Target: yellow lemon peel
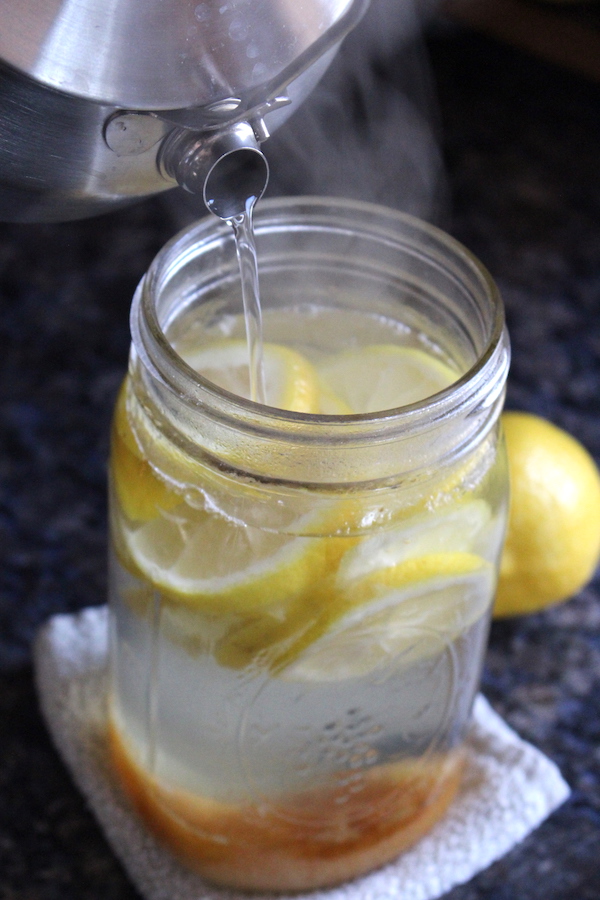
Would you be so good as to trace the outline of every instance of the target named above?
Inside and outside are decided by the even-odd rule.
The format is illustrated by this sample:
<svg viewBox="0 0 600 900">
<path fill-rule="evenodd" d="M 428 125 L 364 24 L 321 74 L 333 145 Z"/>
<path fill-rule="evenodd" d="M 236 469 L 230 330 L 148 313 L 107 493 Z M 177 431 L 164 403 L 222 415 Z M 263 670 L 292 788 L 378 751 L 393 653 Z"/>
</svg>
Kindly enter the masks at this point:
<svg viewBox="0 0 600 900">
<path fill-rule="evenodd" d="M 511 500 L 507 535 L 502 560 L 494 614 L 499 617 L 530 613 L 566 599 L 582 588 L 593 575 L 600 553 L 600 474 L 594 460 L 581 444 L 563 430 L 539 417 L 527 413 L 509 412 L 502 416 L 507 449 L 511 486 Z"/>
</svg>

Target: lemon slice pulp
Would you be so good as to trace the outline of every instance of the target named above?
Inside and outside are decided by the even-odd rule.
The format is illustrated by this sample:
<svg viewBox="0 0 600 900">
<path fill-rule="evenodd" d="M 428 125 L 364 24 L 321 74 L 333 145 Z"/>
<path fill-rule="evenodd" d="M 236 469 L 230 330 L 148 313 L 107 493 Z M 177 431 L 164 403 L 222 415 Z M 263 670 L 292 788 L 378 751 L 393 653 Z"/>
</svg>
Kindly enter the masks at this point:
<svg viewBox="0 0 600 900">
<path fill-rule="evenodd" d="M 424 399 L 447 387 L 457 379 L 458 374 L 442 361 L 420 349 L 389 344 L 375 344 L 347 350 L 327 359 L 317 367 L 319 375 L 338 399 L 355 413 L 377 412 L 410 404 Z"/>
</svg>

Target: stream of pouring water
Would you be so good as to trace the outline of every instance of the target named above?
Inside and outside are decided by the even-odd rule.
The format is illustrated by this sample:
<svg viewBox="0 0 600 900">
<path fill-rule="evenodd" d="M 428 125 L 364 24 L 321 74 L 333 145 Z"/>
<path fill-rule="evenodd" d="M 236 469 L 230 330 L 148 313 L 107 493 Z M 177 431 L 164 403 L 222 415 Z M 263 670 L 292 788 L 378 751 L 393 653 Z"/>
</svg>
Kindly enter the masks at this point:
<svg viewBox="0 0 600 900">
<path fill-rule="evenodd" d="M 247 198 L 245 212 L 228 220 L 233 230 L 240 273 L 249 362 L 250 399 L 263 404 L 267 403 L 263 355 L 262 315 L 260 300 L 257 253 L 253 223 L 253 211 L 257 196 Z"/>
</svg>

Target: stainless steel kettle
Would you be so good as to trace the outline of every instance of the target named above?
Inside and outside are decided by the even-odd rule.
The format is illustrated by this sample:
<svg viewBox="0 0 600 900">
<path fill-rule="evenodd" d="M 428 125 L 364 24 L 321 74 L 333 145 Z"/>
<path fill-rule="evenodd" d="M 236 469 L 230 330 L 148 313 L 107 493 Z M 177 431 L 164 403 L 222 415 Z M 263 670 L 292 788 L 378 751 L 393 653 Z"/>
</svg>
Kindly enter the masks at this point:
<svg viewBox="0 0 600 900">
<path fill-rule="evenodd" d="M 358 22 L 370 0 L 5 0 L 0 11 L 0 221 L 58 221 L 88 216 L 177 185 L 203 195 L 210 209 L 224 217 L 235 212 L 235 173 L 241 176 L 240 194 L 264 189 L 268 170 L 259 146 L 307 95 L 322 75 L 345 34 Z"/>
</svg>

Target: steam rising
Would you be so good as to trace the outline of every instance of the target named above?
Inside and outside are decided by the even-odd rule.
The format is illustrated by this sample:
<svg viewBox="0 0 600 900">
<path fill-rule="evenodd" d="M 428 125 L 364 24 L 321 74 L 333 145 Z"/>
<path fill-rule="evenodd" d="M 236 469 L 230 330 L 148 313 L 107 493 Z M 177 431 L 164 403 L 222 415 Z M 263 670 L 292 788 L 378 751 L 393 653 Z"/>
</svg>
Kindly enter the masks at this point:
<svg viewBox="0 0 600 900">
<path fill-rule="evenodd" d="M 264 146 L 271 168 L 270 196 L 308 194 L 346 197 L 385 204 L 433 221 L 440 219 L 444 204 L 444 184 L 442 164 L 435 133 L 436 105 L 426 56 L 421 39 L 423 19 L 428 13 L 427 4 L 418 0 L 372 0 L 372 5 L 364 19 L 346 39 L 330 68 L 316 89 L 293 116 Z"/>
</svg>

